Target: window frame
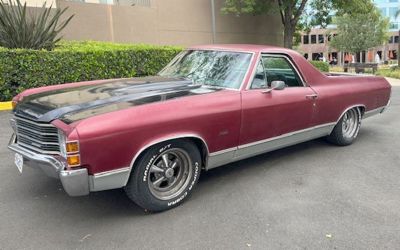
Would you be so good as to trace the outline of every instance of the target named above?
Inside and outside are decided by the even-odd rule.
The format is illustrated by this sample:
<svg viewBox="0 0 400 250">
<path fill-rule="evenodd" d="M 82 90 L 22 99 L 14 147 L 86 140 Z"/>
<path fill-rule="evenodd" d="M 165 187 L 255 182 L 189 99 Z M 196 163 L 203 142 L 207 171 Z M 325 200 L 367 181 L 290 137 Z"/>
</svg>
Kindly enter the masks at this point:
<svg viewBox="0 0 400 250">
<path fill-rule="evenodd" d="M 260 53 L 257 59 L 257 63 L 254 67 L 253 73 L 251 78 L 250 78 L 248 83 L 246 87 L 246 90 L 262 90 L 260 89 L 252 89 L 251 87 L 256 74 L 256 68 L 258 67 L 258 63 L 262 62 L 262 58 L 265 57 L 278 57 L 283 58 L 287 61 L 294 71 L 295 75 L 296 73 L 298 77 L 302 86 L 298 86 L 288 87 L 289 88 L 295 88 L 304 87 L 308 87 L 302 75 L 297 67 L 293 62 L 289 56 L 285 54 L 276 53 Z"/>
<path fill-rule="evenodd" d="M 318 43 L 319 44 L 325 44 L 325 38 L 324 34 L 318 34 L 318 39 L 317 37 Z"/>
<path fill-rule="evenodd" d="M 306 45 L 310 44 L 310 36 L 308 35 L 303 35 L 302 40 L 303 44 Z M 308 39 L 305 39 L 306 38 Z"/>
<path fill-rule="evenodd" d="M 256 64 L 253 77 L 251 78 L 250 87 L 249 89 L 251 90 L 264 89 L 268 89 L 268 83 L 265 69 L 262 59 L 262 57 L 261 55 L 258 59 L 257 64 Z M 254 77 L 257 75 L 257 71 L 260 64 L 263 69 L 264 81 L 267 87 L 267 88 L 255 88 L 253 89 L 252 87 L 253 83 L 256 78 Z"/>
<path fill-rule="evenodd" d="M 318 44 L 317 41 L 318 41 L 317 36 L 317 34 L 314 34 L 310 35 L 310 44 Z"/>
</svg>

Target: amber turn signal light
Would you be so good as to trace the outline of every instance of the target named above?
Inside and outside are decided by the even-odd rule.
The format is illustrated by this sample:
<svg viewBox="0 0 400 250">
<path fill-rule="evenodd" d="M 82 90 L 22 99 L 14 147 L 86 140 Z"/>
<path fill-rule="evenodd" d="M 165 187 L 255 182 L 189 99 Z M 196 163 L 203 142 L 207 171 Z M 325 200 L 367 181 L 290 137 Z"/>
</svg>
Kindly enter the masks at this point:
<svg viewBox="0 0 400 250">
<path fill-rule="evenodd" d="M 78 155 L 71 155 L 67 156 L 67 162 L 69 167 L 76 167 L 80 165 L 80 156 Z"/>
<path fill-rule="evenodd" d="M 69 153 L 75 153 L 79 152 L 79 146 L 78 142 L 67 142 L 66 145 L 66 152 Z"/>
<path fill-rule="evenodd" d="M 12 106 L 13 111 L 16 107 L 17 106 L 17 102 L 15 101 L 13 101 L 11 102 Z"/>
</svg>

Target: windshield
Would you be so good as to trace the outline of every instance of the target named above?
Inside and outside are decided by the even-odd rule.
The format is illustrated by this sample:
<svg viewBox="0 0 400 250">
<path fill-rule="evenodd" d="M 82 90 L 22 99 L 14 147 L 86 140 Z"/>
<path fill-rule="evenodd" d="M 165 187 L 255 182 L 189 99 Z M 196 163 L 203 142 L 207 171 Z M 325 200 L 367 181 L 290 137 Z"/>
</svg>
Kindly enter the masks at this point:
<svg viewBox="0 0 400 250">
<path fill-rule="evenodd" d="M 252 54 L 248 53 L 218 51 L 196 50 L 188 50 L 180 53 L 159 73 L 159 75 L 169 77 L 179 77 L 191 79 L 196 84 L 225 88 L 239 89 L 246 73 L 251 60 Z"/>
</svg>

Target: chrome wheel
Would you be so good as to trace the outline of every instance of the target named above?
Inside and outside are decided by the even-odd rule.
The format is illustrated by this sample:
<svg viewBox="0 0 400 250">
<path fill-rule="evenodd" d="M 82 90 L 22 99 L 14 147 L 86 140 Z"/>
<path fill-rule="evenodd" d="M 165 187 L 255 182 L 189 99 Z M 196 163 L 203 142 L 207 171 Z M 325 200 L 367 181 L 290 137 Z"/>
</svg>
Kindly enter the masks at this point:
<svg viewBox="0 0 400 250">
<path fill-rule="evenodd" d="M 360 124 L 360 118 L 358 109 L 351 109 L 344 114 L 342 121 L 342 131 L 343 137 L 350 139 L 351 138 L 355 138 L 357 135 L 359 130 Z"/>
<path fill-rule="evenodd" d="M 174 198 L 180 194 L 188 185 L 193 174 L 193 171 L 191 166 L 192 164 L 191 160 L 187 152 L 181 149 L 175 148 L 167 150 L 160 155 L 154 160 L 152 165 L 149 170 L 149 179 L 148 183 L 150 192 L 157 198 L 161 200 L 169 200 Z"/>
</svg>

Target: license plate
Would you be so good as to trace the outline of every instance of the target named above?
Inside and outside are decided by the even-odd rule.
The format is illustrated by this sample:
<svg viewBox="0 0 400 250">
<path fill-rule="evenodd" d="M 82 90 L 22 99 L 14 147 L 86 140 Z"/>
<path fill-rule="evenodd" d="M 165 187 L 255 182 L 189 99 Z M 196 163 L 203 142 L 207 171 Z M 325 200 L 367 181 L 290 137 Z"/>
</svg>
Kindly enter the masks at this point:
<svg viewBox="0 0 400 250">
<path fill-rule="evenodd" d="M 22 173 L 23 169 L 23 156 L 17 153 L 15 155 L 15 164 L 17 167 L 20 173 Z"/>
</svg>

